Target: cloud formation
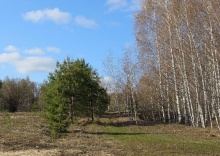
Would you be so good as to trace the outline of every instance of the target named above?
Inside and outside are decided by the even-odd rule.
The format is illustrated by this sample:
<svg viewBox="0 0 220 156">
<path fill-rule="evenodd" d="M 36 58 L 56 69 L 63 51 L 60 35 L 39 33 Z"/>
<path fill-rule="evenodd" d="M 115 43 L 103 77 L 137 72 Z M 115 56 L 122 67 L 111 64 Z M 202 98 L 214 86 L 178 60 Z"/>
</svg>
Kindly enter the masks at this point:
<svg viewBox="0 0 220 156">
<path fill-rule="evenodd" d="M 19 50 L 18 49 L 12 45 L 10 45 L 6 47 L 5 46 L 4 51 L 10 52 L 14 52 Z"/>
<path fill-rule="evenodd" d="M 34 22 L 35 23 L 41 22 L 44 21 L 51 21 L 58 24 L 65 24 L 69 22 L 70 22 L 71 18 L 71 14 L 67 12 L 63 12 L 58 9 L 59 8 L 55 8 L 53 9 L 48 9 L 32 11 L 25 13 L 22 15 L 25 20 Z"/>
<path fill-rule="evenodd" d="M 54 70 L 55 68 L 55 62 L 52 58 L 46 57 L 28 57 L 23 59 L 22 59 L 17 62 L 14 63 L 16 64 L 14 64 L 18 72 L 23 74 L 35 72 L 50 72 Z"/>
<path fill-rule="evenodd" d="M 0 53 L 0 63 L 12 63 L 12 64 L 20 60 L 20 58 L 21 58 L 19 53 L 17 52 L 12 52 L 8 53 L 10 52 L 6 52 L 4 53 Z"/>
<path fill-rule="evenodd" d="M 51 47 L 47 47 L 46 49 L 48 52 L 59 53 L 60 51 L 60 49 L 55 47 L 49 46 Z"/>
<path fill-rule="evenodd" d="M 82 26 L 86 28 L 94 28 L 98 26 L 98 25 L 94 20 L 88 19 L 83 16 L 77 16 L 74 18 L 74 22 L 78 25 Z"/>
<path fill-rule="evenodd" d="M 106 4 L 109 5 L 109 10 L 111 11 L 126 7 L 128 4 L 126 0 L 107 0 Z"/>
<path fill-rule="evenodd" d="M 49 57 L 44 56 L 22 57 L 17 48 L 11 45 L 4 48 L 4 53 L 0 53 L 0 63 L 5 63 L 13 65 L 19 73 L 26 74 L 34 72 L 50 72 L 54 70 L 56 65 L 56 61 L 53 59 Z M 43 52 L 41 49 L 37 48 L 34 49 L 26 50 L 23 51 L 25 52 L 32 55 L 36 55 L 43 54 Z"/>
<path fill-rule="evenodd" d="M 66 24 L 72 22 L 73 22 L 78 25 L 87 28 L 94 28 L 98 26 L 98 24 L 94 21 L 96 20 L 89 19 L 83 16 L 78 16 L 72 17 L 72 15 L 70 13 L 61 11 L 57 8 L 52 9 L 36 10 L 28 12 L 22 14 L 23 19 L 29 21 L 36 23 L 47 21 L 50 21 L 59 24 Z"/>
<path fill-rule="evenodd" d="M 133 11 L 131 12 L 135 11 L 140 10 L 140 6 L 141 0 L 107 0 L 106 3 L 106 5 L 110 6 L 109 7 L 109 11 L 121 10 L 126 11 Z"/>
<path fill-rule="evenodd" d="M 44 52 L 39 48 L 33 48 L 35 49 L 31 49 L 25 50 L 25 53 L 33 55 L 44 55 Z"/>
</svg>

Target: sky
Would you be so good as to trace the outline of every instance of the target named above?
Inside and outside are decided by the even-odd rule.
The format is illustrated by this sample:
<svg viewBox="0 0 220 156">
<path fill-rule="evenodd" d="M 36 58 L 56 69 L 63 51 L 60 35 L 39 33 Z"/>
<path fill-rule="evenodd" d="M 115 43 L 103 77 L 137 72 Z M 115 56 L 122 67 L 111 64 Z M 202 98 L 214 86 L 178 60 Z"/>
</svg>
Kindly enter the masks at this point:
<svg viewBox="0 0 220 156">
<path fill-rule="evenodd" d="M 140 8 L 139 0 L 55 0 L 0 0 L 0 20 L 0 79 L 4 80 L 7 75 L 10 78 L 26 78 L 27 76 L 33 81 L 40 83 L 47 79 L 49 72 L 53 72 L 55 70 L 57 61 L 61 62 L 68 57 L 73 59 L 82 58 L 95 69 L 96 69 L 101 77 L 107 76 L 104 71 L 103 62 L 110 51 L 115 54 L 120 56 L 126 46 L 135 44 L 135 39 L 133 29 L 134 20 L 133 16 Z"/>
</svg>

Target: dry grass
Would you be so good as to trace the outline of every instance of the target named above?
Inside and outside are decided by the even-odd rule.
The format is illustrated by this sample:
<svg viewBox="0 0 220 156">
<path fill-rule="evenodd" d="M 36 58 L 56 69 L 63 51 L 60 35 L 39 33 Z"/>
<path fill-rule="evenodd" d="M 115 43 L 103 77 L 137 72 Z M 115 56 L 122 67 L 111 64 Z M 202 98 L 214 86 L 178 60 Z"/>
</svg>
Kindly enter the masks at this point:
<svg viewBox="0 0 220 156">
<path fill-rule="evenodd" d="M 29 113 L 17 113 L 13 114 L 5 113 L 0 115 L 0 156 L 47 156 L 57 156 L 80 155 L 95 155 L 99 156 L 110 155 L 117 155 L 119 146 L 114 146 L 118 143 L 113 138 L 109 138 L 107 142 L 105 137 L 91 134 L 87 134 L 80 132 L 74 130 L 77 129 L 77 126 L 73 126 L 69 129 L 69 133 L 64 134 L 60 139 L 54 139 L 48 136 L 47 133 L 48 129 L 45 123 L 39 114 Z"/>
<path fill-rule="evenodd" d="M 91 156 L 136 155 L 220 155 L 220 132 L 207 129 L 194 128 L 176 124 L 166 125 L 162 124 L 158 125 L 154 125 L 145 123 L 141 123 L 142 126 L 136 126 L 127 118 L 120 118 L 116 117 L 110 118 L 103 118 L 97 119 L 95 123 L 91 123 L 88 119 L 80 119 L 77 124 L 71 125 L 67 133 L 58 139 L 53 139 L 47 135 L 47 126 L 44 121 L 40 116 L 40 114 L 32 113 L 17 113 L 13 114 L 5 113 L 0 113 L 0 156 L 70 156 L 74 155 L 85 156 Z"/>
</svg>

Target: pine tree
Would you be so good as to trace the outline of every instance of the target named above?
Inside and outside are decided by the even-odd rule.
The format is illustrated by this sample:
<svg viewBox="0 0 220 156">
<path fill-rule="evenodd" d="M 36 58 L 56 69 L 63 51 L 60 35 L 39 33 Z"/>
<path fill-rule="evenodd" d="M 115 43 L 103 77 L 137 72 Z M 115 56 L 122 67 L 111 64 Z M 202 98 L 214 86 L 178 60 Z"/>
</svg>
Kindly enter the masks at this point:
<svg viewBox="0 0 220 156">
<path fill-rule="evenodd" d="M 48 81 L 42 90 L 44 95 L 43 96 L 45 117 L 50 125 L 51 135 L 56 136 L 63 132 L 65 132 L 70 122 L 73 123 L 73 119 L 75 115 L 82 116 L 91 117 L 94 121 L 94 115 L 99 115 L 103 113 L 107 108 L 109 100 L 106 90 L 100 86 L 100 79 L 97 72 L 87 63 L 83 59 L 74 61 L 68 58 L 62 63 L 57 62 L 57 68 L 52 74 L 51 72 L 48 78 Z"/>
<path fill-rule="evenodd" d="M 56 137 L 58 137 L 60 134 L 61 133 L 65 132 L 69 124 L 67 119 L 68 115 L 68 113 L 66 105 L 66 100 L 63 96 L 62 92 L 59 85 L 60 85 L 59 80 L 55 79 L 57 80 L 52 80 L 48 83 L 46 85 L 46 91 L 45 91 L 43 100 L 45 104 L 44 107 L 44 115 L 49 124 L 50 128 L 50 132 L 51 136 Z"/>
</svg>

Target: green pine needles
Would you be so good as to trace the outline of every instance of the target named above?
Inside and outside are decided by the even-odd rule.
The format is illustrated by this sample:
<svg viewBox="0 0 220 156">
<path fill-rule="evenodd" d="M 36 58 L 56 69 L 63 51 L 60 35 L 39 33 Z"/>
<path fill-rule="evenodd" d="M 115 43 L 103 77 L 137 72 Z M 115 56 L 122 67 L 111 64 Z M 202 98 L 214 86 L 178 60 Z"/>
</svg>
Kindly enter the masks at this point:
<svg viewBox="0 0 220 156">
<path fill-rule="evenodd" d="M 68 126 L 68 122 L 67 118 L 68 116 L 66 103 L 66 99 L 63 97 L 62 92 L 59 91 L 59 84 L 57 81 L 59 80 L 51 80 L 50 82 L 46 84 L 46 88 L 44 95 L 44 116 L 47 120 L 50 126 L 50 132 L 53 137 L 58 137 L 60 133 L 61 133 L 65 132 Z"/>
<path fill-rule="evenodd" d="M 58 61 L 57 64 L 57 68 L 54 72 L 49 74 L 48 81 L 43 87 L 43 91 L 44 115 L 50 127 L 50 132 L 52 136 L 57 137 L 62 133 L 67 131 L 67 129 L 70 123 L 73 123 L 74 116 L 80 116 L 89 117 L 94 121 L 94 116 L 99 115 L 105 112 L 109 103 L 109 97 L 105 89 L 100 86 L 100 79 L 96 71 L 92 69 L 92 67 L 83 60 L 79 60 L 73 61 L 68 57 L 61 65 Z"/>
</svg>

